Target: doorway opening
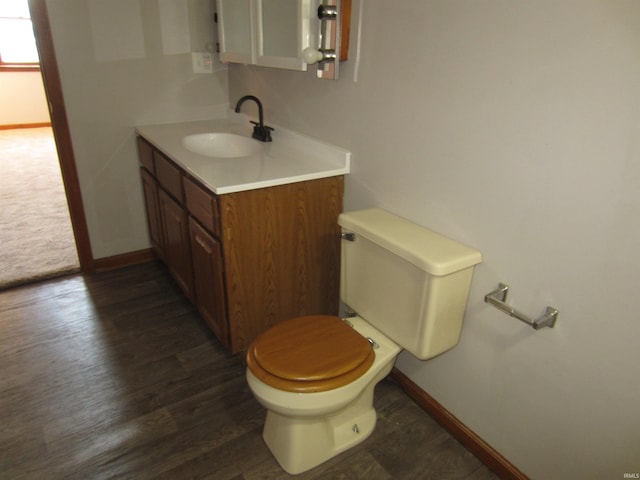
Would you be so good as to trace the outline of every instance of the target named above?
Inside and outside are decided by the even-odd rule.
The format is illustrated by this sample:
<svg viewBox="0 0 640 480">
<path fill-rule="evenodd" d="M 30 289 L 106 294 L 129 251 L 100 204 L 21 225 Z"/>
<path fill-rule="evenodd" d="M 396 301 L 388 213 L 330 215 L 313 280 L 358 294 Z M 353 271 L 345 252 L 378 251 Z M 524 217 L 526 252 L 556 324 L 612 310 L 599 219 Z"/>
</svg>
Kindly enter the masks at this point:
<svg viewBox="0 0 640 480">
<path fill-rule="evenodd" d="M 0 121 L 6 127 L 0 130 L 0 161 L 8 173 L 0 172 L 1 230 L 0 289 L 81 269 L 85 271 L 92 271 L 92 258 L 69 132 L 46 7 L 45 0 L 11 0 L 1 5 L 12 5 L 1 14 L 2 32 L 11 32 L 9 39 L 4 38 L 4 50 L 0 38 L 0 74 L 6 79 L 16 75 L 35 74 L 46 92 L 44 106 L 51 123 L 28 120 Z M 26 29 L 31 38 L 31 53 L 13 47 Z M 28 17 L 22 21 L 28 22 L 28 29 L 19 26 L 14 29 L 7 28 L 7 24 L 22 17 Z M 12 126 L 34 126 L 39 128 L 19 129 L 6 129 Z M 70 239 L 65 248 L 67 253 L 61 253 L 60 244 Z M 26 260 L 32 265 L 25 269 L 20 264 Z M 38 42 L 37 50 L 33 41 L 34 32 Z M 17 273 L 16 268 L 23 268 L 23 273 Z M 38 242 L 44 246 L 35 247 Z M 36 61 L 40 62 L 41 72 Z M 10 266 L 13 261 L 17 266 Z M 39 251 L 45 252 L 41 257 Z"/>
</svg>

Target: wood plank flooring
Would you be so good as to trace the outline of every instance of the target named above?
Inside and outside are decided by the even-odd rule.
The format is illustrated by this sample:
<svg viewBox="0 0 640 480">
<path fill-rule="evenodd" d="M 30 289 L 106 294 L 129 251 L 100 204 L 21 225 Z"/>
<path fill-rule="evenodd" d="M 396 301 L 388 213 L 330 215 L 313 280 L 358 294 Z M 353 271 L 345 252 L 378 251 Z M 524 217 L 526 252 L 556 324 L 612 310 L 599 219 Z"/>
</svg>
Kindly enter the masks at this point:
<svg viewBox="0 0 640 480">
<path fill-rule="evenodd" d="M 227 355 L 159 263 L 151 263 L 88 276 L 76 275 L 0 292 L 0 479 L 205 479 L 238 480 L 291 478 L 279 468 L 261 439 L 261 431 L 265 413 L 246 387 L 242 358 Z M 361 445 L 296 478 L 305 479 L 457 479 L 485 480 L 497 478 L 405 395 L 395 383 L 386 379 L 375 389 L 378 424 L 372 436 Z"/>
</svg>

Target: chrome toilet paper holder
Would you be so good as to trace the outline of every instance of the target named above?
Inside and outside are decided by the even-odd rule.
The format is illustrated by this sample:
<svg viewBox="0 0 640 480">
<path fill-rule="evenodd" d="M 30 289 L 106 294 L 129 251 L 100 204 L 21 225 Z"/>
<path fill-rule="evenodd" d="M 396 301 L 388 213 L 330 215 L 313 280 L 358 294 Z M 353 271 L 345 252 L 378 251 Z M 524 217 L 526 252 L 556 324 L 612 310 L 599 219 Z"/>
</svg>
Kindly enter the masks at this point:
<svg viewBox="0 0 640 480">
<path fill-rule="evenodd" d="M 506 303 L 509 286 L 504 283 L 499 283 L 499 287 L 495 290 L 484 296 L 485 302 L 490 304 L 507 314 L 527 324 L 536 330 L 546 327 L 553 328 L 559 314 L 558 310 L 551 306 L 547 306 L 545 314 L 538 318 L 534 319 L 512 307 Z"/>
</svg>

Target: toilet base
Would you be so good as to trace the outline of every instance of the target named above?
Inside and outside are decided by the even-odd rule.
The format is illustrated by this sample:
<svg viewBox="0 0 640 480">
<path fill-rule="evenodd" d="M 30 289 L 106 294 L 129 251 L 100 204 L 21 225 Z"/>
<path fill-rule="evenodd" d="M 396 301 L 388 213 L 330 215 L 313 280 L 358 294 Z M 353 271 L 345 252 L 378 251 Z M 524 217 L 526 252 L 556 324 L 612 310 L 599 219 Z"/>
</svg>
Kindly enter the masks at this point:
<svg viewBox="0 0 640 480">
<path fill-rule="evenodd" d="M 365 440 L 372 432 L 376 423 L 376 413 L 373 407 L 373 394 L 375 383 L 371 384 L 356 401 L 335 414 L 321 417 L 289 417 L 268 410 L 263 433 L 263 439 L 282 468 L 290 474 L 299 474 L 322 463 Z"/>
</svg>

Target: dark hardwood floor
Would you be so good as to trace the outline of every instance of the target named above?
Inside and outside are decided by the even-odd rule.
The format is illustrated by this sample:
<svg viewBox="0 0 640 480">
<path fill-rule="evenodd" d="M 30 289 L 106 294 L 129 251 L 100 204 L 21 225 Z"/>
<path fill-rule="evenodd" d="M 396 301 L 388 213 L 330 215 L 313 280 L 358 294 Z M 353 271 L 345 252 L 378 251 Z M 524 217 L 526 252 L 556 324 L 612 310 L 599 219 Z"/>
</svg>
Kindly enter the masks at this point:
<svg viewBox="0 0 640 480">
<path fill-rule="evenodd" d="M 159 263 L 150 263 L 116 271 L 86 276 L 77 275 L 0 292 L 0 479 L 100 479 L 115 478 L 148 479 L 155 478 L 178 479 L 201 478 L 226 480 L 291 478 L 275 462 L 260 437 L 265 412 L 246 387 L 242 358 L 227 355 Z M 405 395 L 393 381 L 385 380 L 377 386 L 375 402 L 380 420 L 372 436 L 361 445 L 296 478 L 333 479 L 490 479 L 497 478 Z"/>
</svg>

